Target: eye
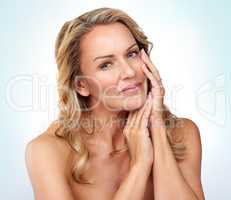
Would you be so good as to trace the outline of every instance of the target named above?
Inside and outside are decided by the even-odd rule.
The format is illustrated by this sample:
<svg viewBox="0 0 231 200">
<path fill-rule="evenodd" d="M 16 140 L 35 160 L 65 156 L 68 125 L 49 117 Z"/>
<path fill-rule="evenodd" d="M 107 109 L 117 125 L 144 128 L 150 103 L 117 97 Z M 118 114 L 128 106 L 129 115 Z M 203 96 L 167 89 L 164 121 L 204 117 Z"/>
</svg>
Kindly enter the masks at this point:
<svg viewBox="0 0 231 200">
<path fill-rule="evenodd" d="M 108 64 L 112 64 L 110 62 L 106 62 L 99 66 L 100 69 L 104 69 L 108 68 Z"/>
<path fill-rule="evenodd" d="M 134 50 L 130 52 L 129 51 L 128 55 L 133 55 L 134 58 L 138 53 L 140 51 L 136 50 Z"/>
</svg>

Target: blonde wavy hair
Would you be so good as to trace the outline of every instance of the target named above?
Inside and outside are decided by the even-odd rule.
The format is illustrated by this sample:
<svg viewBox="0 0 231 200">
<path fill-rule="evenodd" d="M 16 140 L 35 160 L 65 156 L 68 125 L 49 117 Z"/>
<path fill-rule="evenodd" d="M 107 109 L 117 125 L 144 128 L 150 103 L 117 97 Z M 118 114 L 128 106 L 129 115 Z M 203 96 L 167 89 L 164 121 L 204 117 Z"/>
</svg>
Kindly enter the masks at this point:
<svg viewBox="0 0 231 200">
<path fill-rule="evenodd" d="M 81 75 L 80 66 L 81 61 L 80 60 L 81 54 L 80 43 L 83 36 L 90 32 L 92 28 L 98 25 L 102 25 L 111 24 L 117 22 L 124 24 L 129 29 L 136 41 L 140 49 L 144 49 L 149 56 L 152 49 L 153 45 L 135 21 L 123 11 L 119 9 L 104 7 L 96 9 L 87 12 L 72 20 L 65 22 L 60 31 L 57 37 L 55 47 L 55 56 L 58 69 L 58 74 L 57 81 L 59 100 L 59 115 L 56 121 L 58 122 L 58 127 L 55 131 L 55 135 L 62 138 L 67 141 L 74 151 L 77 158 L 74 162 L 72 173 L 73 179 L 79 183 L 85 183 L 90 184 L 90 181 L 83 178 L 83 171 L 89 157 L 89 153 L 80 135 L 75 131 L 80 121 L 83 111 L 88 108 L 87 102 L 87 98 L 80 95 L 76 92 L 75 85 L 75 77 Z M 170 112 L 168 107 L 164 104 L 165 109 L 163 113 L 164 113 L 165 124 L 167 128 L 167 137 L 176 159 L 180 160 L 184 158 L 185 146 L 182 139 L 178 140 L 171 134 L 171 130 L 175 127 L 178 118 Z"/>
</svg>

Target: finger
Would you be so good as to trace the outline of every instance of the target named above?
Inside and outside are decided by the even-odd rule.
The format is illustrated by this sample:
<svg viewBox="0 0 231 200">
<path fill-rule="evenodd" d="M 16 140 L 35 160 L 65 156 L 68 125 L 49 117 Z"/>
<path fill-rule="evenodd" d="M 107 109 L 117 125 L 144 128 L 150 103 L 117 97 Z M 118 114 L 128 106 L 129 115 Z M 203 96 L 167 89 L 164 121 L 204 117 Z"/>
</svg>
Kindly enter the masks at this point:
<svg viewBox="0 0 231 200">
<path fill-rule="evenodd" d="M 165 91 L 163 84 L 160 78 L 160 80 L 157 80 L 157 78 L 151 74 L 151 73 L 144 64 L 142 67 L 143 70 L 146 75 L 151 82 L 152 87 L 156 89 L 157 87 L 159 92 L 157 93 L 162 96 L 164 95 Z"/>
<path fill-rule="evenodd" d="M 162 79 L 158 76 L 160 75 L 155 73 L 156 72 L 151 71 L 147 64 L 145 63 L 141 66 L 143 70 L 144 67 L 148 73 L 152 75 L 151 76 L 155 77 L 158 81 L 159 80 Z"/>
<path fill-rule="evenodd" d="M 130 120 L 127 126 L 129 130 L 128 129 L 129 133 L 133 130 L 131 129 L 134 129 L 136 127 L 136 123 L 135 123 L 137 116 L 137 111 L 130 111 L 132 112 L 131 115 L 132 115 Z"/>
<path fill-rule="evenodd" d="M 150 137 L 151 140 L 151 136 L 148 128 L 145 128 L 145 134 L 149 135 L 147 136 Z"/>
<path fill-rule="evenodd" d="M 147 107 L 149 102 L 150 102 L 151 96 L 151 92 L 149 92 L 149 94 L 144 105 L 141 107 L 143 108 L 141 108 L 136 111 L 135 112 L 135 113 L 131 121 L 129 132 L 131 132 L 132 129 L 138 130 L 140 127 L 140 123 L 142 116 L 145 111 L 146 107 Z"/>
<path fill-rule="evenodd" d="M 160 78 L 161 80 L 160 75 L 158 69 L 157 69 L 148 56 L 144 50 L 143 48 L 141 51 L 141 56 L 142 60 L 146 63 L 144 64 L 147 64 L 148 70 L 150 70 L 152 74 L 156 76 L 158 81 Z"/>
<path fill-rule="evenodd" d="M 150 94 L 150 96 L 149 101 L 144 113 L 141 120 L 140 121 L 140 126 L 143 128 L 147 128 L 149 120 L 149 118 L 152 108 L 152 101 L 151 103 L 152 99 Z"/>
<path fill-rule="evenodd" d="M 146 64 L 142 65 L 142 67 L 141 67 L 146 75 L 149 79 L 151 82 L 152 87 L 157 87 L 155 86 L 159 85 L 155 76 L 153 76 L 153 74 L 149 71 L 145 65 Z"/>
<path fill-rule="evenodd" d="M 149 57 L 144 50 L 143 48 L 141 51 L 141 57 L 145 64 L 147 64 L 148 68 L 148 70 L 149 70 L 155 75 L 158 77 L 159 77 L 159 72 L 155 65 L 153 63 L 150 59 Z"/>
<path fill-rule="evenodd" d="M 165 91 L 162 81 L 160 80 L 162 79 L 158 80 L 153 76 L 152 75 L 147 69 L 148 68 L 144 65 L 143 64 L 142 68 L 144 72 L 151 82 L 152 87 L 155 89 L 157 88 L 158 89 L 156 95 L 163 96 L 164 96 L 165 92 Z"/>
<path fill-rule="evenodd" d="M 151 92 L 149 92 L 146 103 L 145 102 L 144 109 L 142 109 L 142 110 L 139 114 L 139 115 L 136 120 L 137 120 L 137 124 L 140 129 L 141 123 L 144 119 L 143 116 L 145 112 L 146 114 L 148 107 L 152 106 L 151 105 Z"/>
<path fill-rule="evenodd" d="M 127 118 L 127 122 L 129 122 L 131 120 L 133 113 L 130 111 Z"/>
<path fill-rule="evenodd" d="M 130 111 L 127 118 L 125 126 L 123 130 L 124 134 L 127 134 L 129 131 L 130 126 L 132 118 L 133 118 L 134 113 L 131 111 Z"/>
<path fill-rule="evenodd" d="M 130 111 L 129 114 L 126 125 L 124 128 L 124 133 L 126 134 L 131 133 L 132 129 L 136 129 L 138 126 L 139 128 L 140 120 L 142 116 L 145 111 L 147 105 L 151 98 L 151 92 L 150 92 L 146 101 L 142 108 L 141 108 L 138 110 L 134 111 Z"/>
</svg>

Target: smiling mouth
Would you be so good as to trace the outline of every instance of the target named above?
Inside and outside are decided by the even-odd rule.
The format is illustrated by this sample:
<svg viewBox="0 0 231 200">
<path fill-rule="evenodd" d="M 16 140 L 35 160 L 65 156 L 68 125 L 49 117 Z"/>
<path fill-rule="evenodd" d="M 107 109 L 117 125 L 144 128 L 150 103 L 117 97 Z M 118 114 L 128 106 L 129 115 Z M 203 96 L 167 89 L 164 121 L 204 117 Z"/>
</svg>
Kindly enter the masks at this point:
<svg viewBox="0 0 231 200">
<path fill-rule="evenodd" d="M 142 83 L 139 83 L 133 87 L 126 89 L 120 92 L 124 95 L 131 95 L 136 94 L 140 91 Z"/>
</svg>

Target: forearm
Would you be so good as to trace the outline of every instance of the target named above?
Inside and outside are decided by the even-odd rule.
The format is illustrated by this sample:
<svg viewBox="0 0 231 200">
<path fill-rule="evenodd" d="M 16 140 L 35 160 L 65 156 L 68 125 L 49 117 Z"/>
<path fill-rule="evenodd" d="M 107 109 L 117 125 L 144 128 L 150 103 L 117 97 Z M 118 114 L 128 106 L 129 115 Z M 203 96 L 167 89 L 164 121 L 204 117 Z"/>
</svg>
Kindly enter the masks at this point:
<svg viewBox="0 0 231 200">
<path fill-rule="evenodd" d="M 178 166 L 171 148 L 168 142 L 166 132 L 166 127 L 159 127 L 154 130 L 152 135 L 153 139 L 154 147 L 154 157 L 153 174 L 154 192 L 155 196 L 155 200 L 170 200 L 168 199 L 175 200 L 198 200 L 196 195 L 188 184 L 185 180 Z"/>
<path fill-rule="evenodd" d="M 120 186 L 113 199 L 114 200 L 130 200 L 128 199 L 137 200 L 142 200 L 144 195 L 147 181 L 150 174 L 150 170 L 139 166 L 135 166 L 133 167 L 132 167 L 127 176 Z"/>
</svg>

